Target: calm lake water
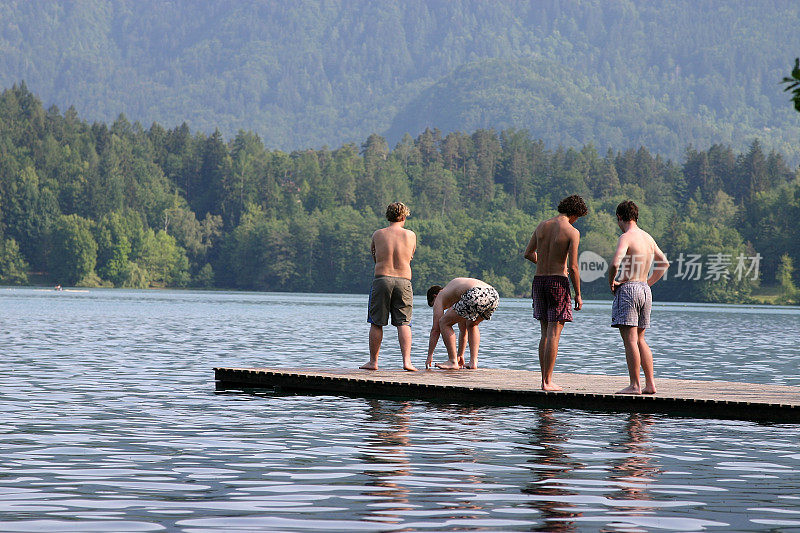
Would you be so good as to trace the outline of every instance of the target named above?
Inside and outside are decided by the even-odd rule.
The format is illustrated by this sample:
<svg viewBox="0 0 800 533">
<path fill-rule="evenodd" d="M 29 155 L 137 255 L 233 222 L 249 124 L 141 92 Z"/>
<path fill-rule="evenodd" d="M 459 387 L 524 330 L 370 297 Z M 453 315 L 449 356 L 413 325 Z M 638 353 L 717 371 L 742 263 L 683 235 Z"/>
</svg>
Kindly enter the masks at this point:
<svg viewBox="0 0 800 533">
<path fill-rule="evenodd" d="M 748 422 L 514 407 L 467 407 L 426 402 L 214 392 L 212 366 L 356 367 L 367 360 L 366 296 L 99 290 L 59 293 L 30 289 L 0 289 L 0 531 L 602 531 L 800 531 L 800 425 L 765 425 Z M 655 354 L 657 376 L 800 385 L 800 309 L 656 304 L 649 338 Z M 565 330 L 556 371 L 626 374 L 621 341 L 609 324 L 610 302 L 589 302 Z M 481 365 L 491 367 L 538 370 L 535 331 L 529 301 L 504 299 L 491 322 L 482 325 Z M 423 365 L 431 311 L 418 296 L 413 323 L 415 364 Z M 387 329 L 381 361 L 383 369 L 400 367 L 395 331 Z"/>
</svg>

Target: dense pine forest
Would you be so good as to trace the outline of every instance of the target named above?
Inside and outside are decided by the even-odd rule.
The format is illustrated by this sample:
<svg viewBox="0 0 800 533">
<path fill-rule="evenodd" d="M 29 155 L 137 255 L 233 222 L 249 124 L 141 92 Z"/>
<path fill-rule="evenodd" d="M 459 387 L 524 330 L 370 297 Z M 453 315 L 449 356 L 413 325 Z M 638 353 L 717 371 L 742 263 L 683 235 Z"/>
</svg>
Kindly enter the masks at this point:
<svg viewBox="0 0 800 533">
<path fill-rule="evenodd" d="M 745 152 L 757 137 L 766 151 L 777 150 L 794 164 L 800 161 L 800 126 L 777 83 L 800 49 L 800 3 L 789 0 L 742 0 L 714 1 L 678 0 L 523 0 L 486 2 L 481 0 L 318 0 L 214 2 L 187 0 L 0 0 L 0 88 L 25 80 L 44 102 L 66 109 L 72 104 L 85 120 L 112 123 L 122 111 L 132 121 L 175 125 L 186 121 L 193 133 L 211 134 L 218 128 L 225 139 L 233 138 L 240 129 L 257 133 L 266 146 L 287 151 L 362 142 L 373 132 L 383 135 L 392 147 L 409 131 L 413 136 L 429 127 L 449 131 L 525 129 L 549 146 L 595 144 L 599 150 L 647 147 L 650 151 L 679 162 L 688 143 L 705 150 L 716 142 Z"/>
<path fill-rule="evenodd" d="M 550 146 L 521 129 L 443 133 L 427 128 L 415 138 L 407 135 L 393 147 L 375 133 L 359 144 L 288 152 L 271 149 L 253 132 L 241 131 L 229 140 L 218 131 L 208 135 L 183 125 L 168 130 L 155 123 L 146 129 L 120 115 L 112 124 L 83 121 L 74 109 L 47 108 L 22 82 L 0 94 L 0 284 L 40 283 L 124 287 L 210 287 L 279 291 L 366 292 L 371 278 L 370 234 L 385 223 L 383 212 L 388 202 L 402 199 L 413 210 L 407 226 L 418 233 L 419 245 L 413 265 L 416 291 L 458 275 L 480 276 L 496 286 L 504 296 L 527 294 L 533 270 L 521 254 L 538 220 L 554 214 L 558 200 L 569 194 L 582 194 L 591 212 L 577 223 L 583 235 L 582 248 L 609 257 L 619 232 L 612 212 L 621 199 L 632 199 L 641 205 L 640 225 L 652 233 L 673 262 L 680 253 L 733 258 L 761 254 L 759 279 L 702 275 L 697 280 L 670 278 L 657 286 L 663 299 L 745 303 L 759 284 L 780 285 L 785 302 L 794 297 L 793 267 L 800 259 L 796 221 L 800 219 L 800 177 L 778 152 L 765 150 L 757 140 L 741 153 L 719 144 L 704 150 L 689 147 L 679 163 L 652 153 L 646 148 L 600 153 L 590 144 L 579 149 Z M 585 283 L 587 296 L 606 294 L 604 282 Z"/>
</svg>

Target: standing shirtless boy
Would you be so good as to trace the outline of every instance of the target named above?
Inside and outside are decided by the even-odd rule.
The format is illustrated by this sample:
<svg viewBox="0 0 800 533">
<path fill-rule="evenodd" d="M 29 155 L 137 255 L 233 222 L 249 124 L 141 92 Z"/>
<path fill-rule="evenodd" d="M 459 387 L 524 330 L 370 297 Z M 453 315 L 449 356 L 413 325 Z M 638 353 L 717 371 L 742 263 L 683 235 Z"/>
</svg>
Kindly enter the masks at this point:
<svg viewBox="0 0 800 533">
<path fill-rule="evenodd" d="M 573 225 L 579 218 L 587 214 L 588 210 L 582 198 L 576 194 L 562 200 L 558 207 L 558 215 L 540 223 L 533 234 L 524 253 L 525 258 L 536 264 L 536 270 L 532 285 L 533 313 L 534 318 L 540 321 L 541 333 L 538 349 L 541 373 L 541 389 L 547 391 L 561 391 L 562 387 L 554 383 L 552 377 L 562 330 L 566 322 L 572 321 L 572 306 L 567 272 L 575 292 L 575 310 L 581 310 L 582 303 L 578 257 L 580 233 Z"/>
<path fill-rule="evenodd" d="M 651 286 L 659 280 L 669 267 L 666 257 L 650 235 L 638 227 L 638 208 L 633 201 L 624 201 L 617 206 L 616 212 L 618 224 L 623 233 L 619 238 L 615 254 L 609 267 L 608 278 L 611 290 L 614 295 L 612 307 L 612 327 L 618 327 L 623 340 L 630 381 L 630 386 L 617 392 L 619 394 L 654 394 L 656 390 L 654 379 L 653 359 L 651 350 L 645 340 L 645 329 L 649 327 L 652 302 Z M 639 372 L 640 365 L 645 375 L 645 386 L 643 390 L 640 385 Z M 655 267 L 650 275 L 650 271 L 655 259 Z M 620 279 L 616 279 L 619 271 Z"/>
<path fill-rule="evenodd" d="M 448 362 L 435 364 L 439 369 L 477 368 L 480 333 L 478 326 L 482 321 L 490 319 L 499 302 L 499 295 L 493 287 L 479 279 L 471 278 L 455 278 L 443 288 L 437 285 L 432 286 L 428 291 L 428 304 L 433 307 L 433 324 L 430 334 L 426 368 L 431 366 L 433 353 L 440 335 L 444 342 L 448 355 Z M 470 349 L 470 364 L 464 365 L 463 357 L 465 336 L 467 337 Z M 453 325 L 458 323 L 461 333 L 457 352 L 455 334 Z"/>
<path fill-rule="evenodd" d="M 392 325 L 396 327 L 403 360 L 403 368 L 408 371 L 417 371 L 410 359 L 412 336 L 410 326 L 413 301 L 410 264 L 416 248 L 416 236 L 414 232 L 403 227 L 410 211 L 402 202 L 394 202 L 387 207 L 386 218 L 390 223 L 388 227 L 375 231 L 372 236 L 371 251 L 375 263 L 374 276 L 369 299 L 367 320 L 370 324 L 369 340 L 370 360 L 359 368 L 369 370 L 377 370 L 379 352 L 383 337 L 383 327 L 387 325 L 390 317 Z"/>
</svg>

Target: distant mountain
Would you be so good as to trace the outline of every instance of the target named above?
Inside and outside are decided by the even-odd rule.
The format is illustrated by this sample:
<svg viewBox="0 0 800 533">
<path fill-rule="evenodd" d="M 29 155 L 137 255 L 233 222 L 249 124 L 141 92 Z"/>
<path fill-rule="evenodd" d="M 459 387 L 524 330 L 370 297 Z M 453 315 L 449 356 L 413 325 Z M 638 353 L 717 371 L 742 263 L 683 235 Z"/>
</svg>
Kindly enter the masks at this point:
<svg viewBox="0 0 800 533">
<path fill-rule="evenodd" d="M 675 156 L 684 150 L 687 144 L 705 144 L 712 138 L 721 143 L 733 142 L 731 130 L 680 110 L 672 110 L 663 102 L 633 94 L 622 96 L 594 83 L 581 72 L 544 60 L 485 60 L 465 65 L 428 88 L 399 111 L 387 132 L 389 138 L 397 138 L 405 132 L 416 132 L 433 125 L 445 131 L 459 130 L 523 128 L 529 130 L 532 136 L 568 146 L 602 143 L 601 148 L 635 146 L 659 147 L 658 152 Z M 752 135 L 763 133 L 751 130 Z"/>
<path fill-rule="evenodd" d="M 680 158 L 688 143 L 703 148 L 713 143 L 728 143 L 741 150 L 758 136 L 766 147 L 778 149 L 795 161 L 800 157 L 800 121 L 778 83 L 800 52 L 799 3 L 788 1 L 693 1 L 595 0 L 507 2 L 411 0 L 376 2 L 367 0 L 198 2 L 190 0 L 129 0 L 31 1 L 0 0 L 0 87 L 23 81 L 48 104 L 74 105 L 82 118 L 111 122 L 120 111 L 148 126 L 153 120 L 171 128 L 185 121 L 194 129 L 210 132 L 217 128 L 228 138 L 240 129 L 256 131 L 269 147 L 295 149 L 361 141 L 373 132 L 384 134 L 393 145 L 407 132 L 415 136 L 427 126 L 451 130 L 523 128 L 550 143 L 577 145 L 591 142 L 600 149 L 644 146 L 667 157 Z"/>
</svg>

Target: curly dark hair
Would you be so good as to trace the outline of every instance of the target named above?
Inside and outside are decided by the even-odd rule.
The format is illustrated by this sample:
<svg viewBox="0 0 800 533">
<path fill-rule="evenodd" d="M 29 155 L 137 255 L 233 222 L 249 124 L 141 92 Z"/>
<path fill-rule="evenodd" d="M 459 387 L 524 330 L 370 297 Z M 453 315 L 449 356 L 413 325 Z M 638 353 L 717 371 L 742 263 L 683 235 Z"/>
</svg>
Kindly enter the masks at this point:
<svg viewBox="0 0 800 533">
<path fill-rule="evenodd" d="M 632 201 L 629 200 L 621 202 L 617 207 L 616 210 L 616 215 L 623 221 L 630 221 L 632 220 L 638 222 L 638 217 L 639 213 L 638 206 Z"/>
<path fill-rule="evenodd" d="M 443 288 L 442 286 L 438 285 L 433 285 L 428 289 L 427 294 L 427 302 L 430 307 L 433 307 L 435 299 L 438 294 Z"/>
<path fill-rule="evenodd" d="M 588 209 L 582 197 L 578 195 L 572 195 L 565 198 L 558 204 L 558 212 L 568 216 L 575 216 L 580 217 L 584 216 L 588 213 Z"/>
</svg>

